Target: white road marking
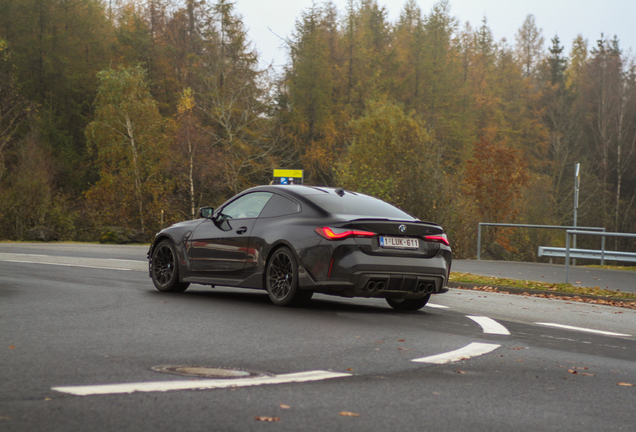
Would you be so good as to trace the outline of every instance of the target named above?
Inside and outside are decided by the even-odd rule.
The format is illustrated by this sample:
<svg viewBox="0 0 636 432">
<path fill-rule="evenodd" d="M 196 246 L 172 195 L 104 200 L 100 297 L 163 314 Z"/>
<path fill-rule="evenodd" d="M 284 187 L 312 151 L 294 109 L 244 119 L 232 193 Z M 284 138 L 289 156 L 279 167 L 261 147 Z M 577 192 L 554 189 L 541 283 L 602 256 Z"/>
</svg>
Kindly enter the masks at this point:
<svg viewBox="0 0 636 432">
<path fill-rule="evenodd" d="M 177 390 L 194 390 L 241 387 L 274 384 L 316 381 L 350 376 L 352 374 L 323 371 L 319 370 L 271 376 L 241 379 L 223 379 L 153 382 L 83 386 L 53 387 L 51 390 L 80 396 L 114 394 L 121 394 L 137 392 L 161 392 Z"/>
<path fill-rule="evenodd" d="M 450 307 L 436 304 L 428 303 L 427 302 L 426 307 L 442 309 L 447 309 Z"/>
<path fill-rule="evenodd" d="M 571 326 L 552 323 L 546 323 L 536 322 L 535 324 L 551 327 L 559 328 L 584 332 L 613 336 L 627 337 L 631 337 L 633 335 L 611 332 L 585 328 Z"/>
<path fill-rule="evenodd" d="M 474 321 L 481 326 L 485 334 L 489 334 L 510 335 L 510 332 L 504 326 L 492 319 L 488 317 L 482 316 L 471 316 L 467 315 L 468 318 Z"/>
<path fill-rule="evenodd" d="M 145 261 L 114 259 L 91 258 L 43 255 L 35 254 L 18 254 L 0 253 L 0 261 L 19 263 L 52 265 L 72 267 L 89 268 L 110 270 L 141 271 L 147 271 L 149 264 Z"/>
<path fill-rule="evenodd" d="M 461 360 L 465 360 L 474 357 L 486 354 L 493 351 L 501 345 L 475 342 L 457 350 L 432 356 L 415 359 L 411 361 L 416 362 L 439 364 L 449 363 Z"/>
<path fill-rule="evenodd" d="M 93 266 L 73 264 L 56 263 L 46 262 L 34 262 L 30 261 L 10 260 L 0 260 L 0 261 L 9 262 L 20 263 L 35 264 L 33 263 L 48 265 L 65 266 L 70 267 L 87 268 L 107 270 L 133 271 L 135 269 L 127 268 L 111 267 L 97 266 Z"/>
</svg>

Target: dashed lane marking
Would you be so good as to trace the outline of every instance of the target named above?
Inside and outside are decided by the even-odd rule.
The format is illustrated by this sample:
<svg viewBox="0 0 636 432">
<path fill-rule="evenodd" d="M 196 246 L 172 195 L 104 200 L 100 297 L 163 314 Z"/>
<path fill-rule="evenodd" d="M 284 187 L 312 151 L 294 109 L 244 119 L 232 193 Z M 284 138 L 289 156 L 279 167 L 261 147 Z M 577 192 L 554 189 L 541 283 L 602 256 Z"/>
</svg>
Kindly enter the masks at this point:
<svg viewBox="0 0 636 432">
<path fill-rule="evenodd" d="M 484 333 L 487 334 L 510 335 L 508 329 L 496 321 L 488 317 L 484 316 L 473 316 L 467 315 L 468 318 L 474 321 L 482 327 Z"/>
<path fill-rule="evenodd" d="M 453 351 L 432 356 L 415 359 L 411 360 L 414 362 L 437 364 L 442 364 L 449 363 L 461 360 L 466 360 L 470 358 L 486 354 L 491 352 L 500 347 L 500 345 L 474 342 L 462 348 Z"/>
<path fill-rule="evenodd" d="M 137 392 L 163 392 L 177 390 L 194 390 L 243 387 L 250 386 L 307 382 L 346 377 L 352 374 L 323 371 L 318 370 L 280 375 L 240 379 L 230 379 L 175 381 L 99 385 L 87 386 L 53 387 L 52 390 L 79 396 L 114 394 L 123 394 Z"/>
<path fill-rule="evenodd" d="M 427 303 L 426 306 L 427 307 L 441 309 L 449 309 L 449 307 L 447 306 L 437 304 Z"/>
<path fill-rule="evenodd" d="M 592 329 L 572 326 L 565 325 L 553 323 L 547 323 L 537 322 L 534 324 L 551 327 L 564 329 L 584 332 L 604 335 L 613 336 L 626 337 L 630 337 L 633 335 L 612 332 Z"/>
</svg>

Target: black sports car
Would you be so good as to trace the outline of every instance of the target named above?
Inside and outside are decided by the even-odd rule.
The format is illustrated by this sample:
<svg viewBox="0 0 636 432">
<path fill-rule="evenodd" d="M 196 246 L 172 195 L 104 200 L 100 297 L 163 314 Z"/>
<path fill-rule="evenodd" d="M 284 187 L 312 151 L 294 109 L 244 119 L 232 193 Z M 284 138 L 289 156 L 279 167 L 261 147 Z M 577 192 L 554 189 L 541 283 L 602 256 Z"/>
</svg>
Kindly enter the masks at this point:
<svg viewBox="0 0 636 432">
<path fill-rule="evenodd" d="M 382 297 L 396 310 L 414 310 L 423 308 L 432 294 L 445 293 L 452 260 L 451 248 L 442 228 L 436 224 L 421 221 L 388 203 L 364 194 L 324 187 L 296 186 L 258 186 L 240 193 L 215 210 L 209 206 L 200 209 L 200 219 L 178 223 L 159 232 L 154 239 L 148 253 L 150 276 L 158 291 L 183 292 L 191 283 L 248 288 L 266 289 L 272 302 L 282 306 L 299 304 L 309 300 L 314 292 L 350 297 Z"/>
</svg>

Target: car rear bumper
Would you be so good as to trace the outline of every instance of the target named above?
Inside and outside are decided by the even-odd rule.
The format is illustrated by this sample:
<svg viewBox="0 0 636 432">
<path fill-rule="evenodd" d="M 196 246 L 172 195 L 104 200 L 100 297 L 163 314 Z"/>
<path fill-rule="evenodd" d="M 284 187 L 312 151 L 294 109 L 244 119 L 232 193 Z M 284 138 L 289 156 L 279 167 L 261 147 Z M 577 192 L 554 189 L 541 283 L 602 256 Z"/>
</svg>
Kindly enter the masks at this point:
<svg viewBox="0 0 636 432">
<path fill-rule="evenodd" d="M 350 297 L 384 297 L 407 298 L 420 298 L 430 294 L 443 293 L 449 291 L 446 287 L 452 259 L 450 250 L 440 250 L 436 257 L 430 258 L 415 258 L 376 256 L 370 256 L 361 252 L 348 254 L 340 260 L 332 264 L 332 272 L 325 280 L 316 280 L 304 269 L 299 269 L 299 282 L 302 289 L 308 289 L 313 291 Z"/>
</svg>

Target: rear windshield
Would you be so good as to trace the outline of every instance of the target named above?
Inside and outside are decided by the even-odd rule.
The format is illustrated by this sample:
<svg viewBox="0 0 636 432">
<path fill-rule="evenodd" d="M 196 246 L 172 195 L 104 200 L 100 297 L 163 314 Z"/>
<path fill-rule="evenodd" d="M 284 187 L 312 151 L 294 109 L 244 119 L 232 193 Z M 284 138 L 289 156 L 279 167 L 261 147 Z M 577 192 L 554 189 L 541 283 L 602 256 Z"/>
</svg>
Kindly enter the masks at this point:
<svg viewBox="0 0 636 432">
<path fill-rule="evenodd" d="M 328 212 L 333 214 L 346 215 L 354 215 L 358 217 L 387 218 L 405 220 L 417 220 L 409 214 L 397 208 L 392 205 L 378 199 L 365 195 L 346 193 L 342 197 L 334 194 L 312 195 L 304 197 L 313 202 Z"/>
</svg>

